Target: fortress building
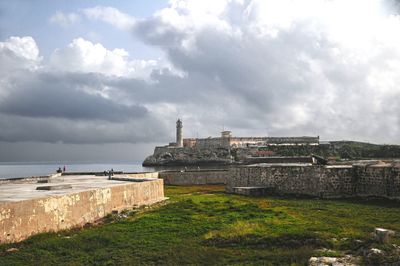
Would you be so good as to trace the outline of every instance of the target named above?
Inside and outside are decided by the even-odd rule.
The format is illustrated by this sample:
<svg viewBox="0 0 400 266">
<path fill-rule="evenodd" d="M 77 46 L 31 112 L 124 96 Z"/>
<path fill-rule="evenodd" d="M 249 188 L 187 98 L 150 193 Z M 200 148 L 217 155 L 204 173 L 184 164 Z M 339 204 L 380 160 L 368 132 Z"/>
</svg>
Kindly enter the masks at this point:
<svg viewBox="0 0 400 266">
<path fill-rule="evenodd" d="M 285 146 L 292 145 L 319 145 L 319 136 L 315 137 L 311 136 L 291 137 L 233 137 L 231 131 L 222 131 L 220 137 L 196 138 L 183 138 L 182 130 L 183 126 L 182 120 L 178 119 L 176 123 L 176 142 L 171 143 L 166 147 L 171 148 L 197 148 L 201 149 L 216 148 L 230 148 L 253 147 L 257 147 L 275 145 Z"/>
<path fill-rule="evenodd" d="M 187 165 L 210 164 L 221 164 L 226 165 L 239 162 L 244 163 L 248 163 L 255 160 L 251 158 L 257 157 L 258 163 L 262 156 L 264 162 L 266 156 L 270 162 L 272 156 L 289 156 L 295 152 L 302 154 L 311 154 L 320 147 L 319 136 L 315 137 L 311 136 L 289 137 L 237 137 L 233 136 L 231 131 L 224 130 L 219 137 L 197 138 L 183 138 L 182 130 L 183 126 L 182 119 L 176 120 L 176 142 L 172 142 L 168 145 L 155 147 L 153 154 L 147 157 L 142 164 L 145 166 L 170 165 Z M 291 159 L 291 162 L 296 159 L 296 162 L 304 162 L 304 157 Z M 311 158 L 309 155 L 306 159 L 311 162 Z"/>
</svg>

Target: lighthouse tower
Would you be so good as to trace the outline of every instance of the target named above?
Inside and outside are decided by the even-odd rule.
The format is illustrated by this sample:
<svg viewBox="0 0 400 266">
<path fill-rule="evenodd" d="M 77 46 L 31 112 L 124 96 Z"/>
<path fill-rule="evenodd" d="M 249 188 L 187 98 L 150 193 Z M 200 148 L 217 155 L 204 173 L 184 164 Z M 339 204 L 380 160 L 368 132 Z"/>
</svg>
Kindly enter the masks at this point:
<svg viewBox="0 0 400 266">
<path fill-rule="evenodd" d="M 176 147 L 183 147 L 183 143 L 182 126 L 183 128 L 182 123 L 182 122 L 179 118 L 176 123 Z"/>
</svg>

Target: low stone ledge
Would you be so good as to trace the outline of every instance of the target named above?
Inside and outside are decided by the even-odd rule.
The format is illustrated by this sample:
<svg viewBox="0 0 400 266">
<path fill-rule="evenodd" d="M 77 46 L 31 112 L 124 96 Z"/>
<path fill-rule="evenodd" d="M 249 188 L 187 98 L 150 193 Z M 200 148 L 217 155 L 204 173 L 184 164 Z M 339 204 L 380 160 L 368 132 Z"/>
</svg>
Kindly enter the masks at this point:
<svg viewBox="0 0 400 266">
<path fill-rule="evenodd" d="M 186 170 L 178 171 L 163 171 L 158 174 L 160 178 L 164 179 L 165 184 L 170 185 L 219 185 L 226 184 L 229 172 L 229 171 L 224 169 L 212 170 L 203 170 L 184 171 Z"/>
<path fill-rule="evenodd" d="M 110 180 L 122 181 L 137 182 L 144 182 L 148 181 L 157 180 L 157 178 L 141 178 L 137 177 L 123 176 L 111 176 L 111 178 Z"/>
<path fill-rule="evenodd" d="M 64 182 L 64 179 L 60 178 L 50 178 L 46 179 L 42 179 L 37 181 L 37 183 L 60 183 Z"/>
<path fill-rule="evenodd" d="M 44 186 L 40 186 L 35 189 L 37 190 L 57 190 L 72 189 L 72 185 L 70 184 L 60 184 L 60 185 Z"/>
</svg>

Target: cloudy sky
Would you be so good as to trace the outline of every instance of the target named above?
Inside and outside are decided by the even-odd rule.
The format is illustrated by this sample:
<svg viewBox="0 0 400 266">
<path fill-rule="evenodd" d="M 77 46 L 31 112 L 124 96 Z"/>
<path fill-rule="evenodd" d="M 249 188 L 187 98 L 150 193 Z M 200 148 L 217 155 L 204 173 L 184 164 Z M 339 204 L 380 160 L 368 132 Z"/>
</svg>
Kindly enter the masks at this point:
<svg viewBox="0 0 400 266">
<path fill-rule="evenodd" d="M 176 117 L 184 119 L 184 137 L 203 137 L 219 135 L 222 128 L 232 130 L 235 136 L 282 136 L 319 135 L 324 140 L 348 139 L 381 143 L 400 144 L 400 19 L 398 13 L 398 2 L 394 0 L 291 0 L 269 1 L 262 0 L 112 1 L 55 1 L 1 0 L 0 5 L 0 161 L 105 160 L 142 160 L 157 145 L 173 141 Z"/>
</svg>

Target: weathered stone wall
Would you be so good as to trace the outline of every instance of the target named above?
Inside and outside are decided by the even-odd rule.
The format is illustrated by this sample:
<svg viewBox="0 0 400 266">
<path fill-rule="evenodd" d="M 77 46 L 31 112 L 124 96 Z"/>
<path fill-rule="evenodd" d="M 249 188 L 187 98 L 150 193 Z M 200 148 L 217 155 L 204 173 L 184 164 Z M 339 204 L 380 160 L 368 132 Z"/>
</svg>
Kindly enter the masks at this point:
<svg viewBox="0 0 400 266">
<path fill-rule="evenodd" d="M 202 149 L 210 149 L 215 148 L 222 147 L 223 143 L 221 138 L 217 137 L 213 138 L 205 138 L 197 139 L 195 147 Z"/>
<path fill-rule="evenodd" d="M 375 166 L 365 167 L 358 166 L 354 167 L 355 177 L 354 177 L 357 181 L 358 184 L 357 189 L 357 194 L 366 196 L 373 195 L 383 195 L 389 197 L 396 197 L 400 198 L 400 168 L 396 167 Z"/>
<path fill-rule="evenodd" d="M 159 179 L 150 181 L 135 183 L 126 183 L 119 185 L 73 193 L 64 195 L 33 199 L 14 202 L 4 202 L 0 203 L 0 243 L 15 242 L 23 240 L 32 235 L 43 232 L 56 231 L 82 226 L 95 221 L 116 210 L 155 203 L 164 199 L 163 180 Z"/>
<path fill-rule="evenodd" d="M 159 172 L 159 178 L 163 178 L 166 185 L 204 185 L 221 184 L 225 184 L 229 173 L 228 170 L 214 169 L 216 170 L 211 170 L 177 171 L 167 171 Z"/>
<path fill-rule="evenodd" d="M 294 194 L 314 196 L 325 198 L 347 197 L 360 196 L 374 196 L 400 199 L 400 172 L 399 168 L 393 167 L 367 166 L 369 167 L 349 166 L 267 166 L 263 167 L 259 166 L 255 167 L 241 167 L 231 168 L 227 182 L 226 191 L 233 192 L 233 187 L 266 187 L 278 194 Z"/>
</svg>

